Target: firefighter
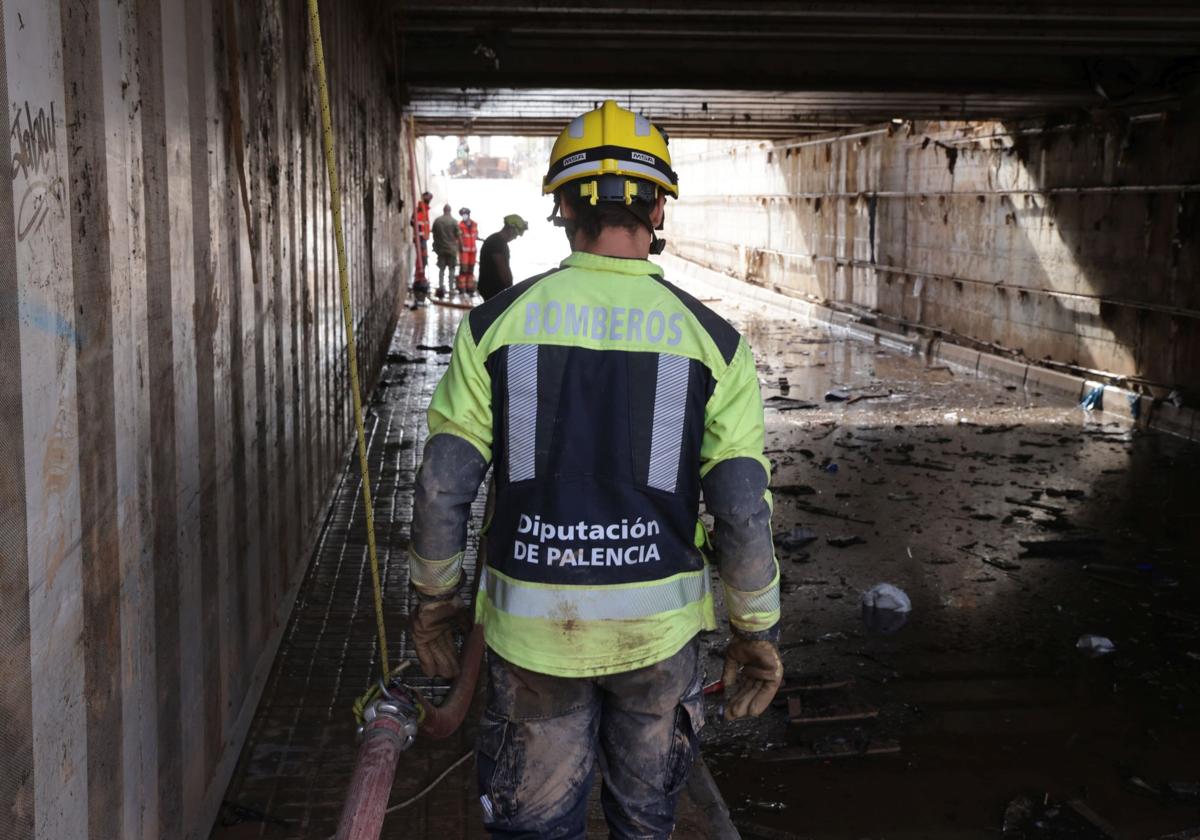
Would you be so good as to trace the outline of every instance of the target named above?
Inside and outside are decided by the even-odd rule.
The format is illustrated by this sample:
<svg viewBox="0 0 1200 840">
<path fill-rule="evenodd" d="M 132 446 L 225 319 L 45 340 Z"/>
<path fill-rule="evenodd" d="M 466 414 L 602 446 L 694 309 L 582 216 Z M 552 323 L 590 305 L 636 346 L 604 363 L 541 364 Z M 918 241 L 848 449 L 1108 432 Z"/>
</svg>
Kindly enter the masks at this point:
<svg viewBox="0 0 1200 840">
<path fill-rule="evenodd" d="M 513 285 L 513 278 L 510 262 L 511 255 L 509 244 L 528 230 L 528 224 L 519 214 L 510 214 L 504 217 L 502 229 L 484 239 L 479 256 L 479 292 L 484 302 Z"/>
<path fill-rule="evenodd" d="M 422 194 L 414 212 L 413 225 L 419 251 L 414 272 L 413 292 L 415 296 L 408 307 L 414 310 L 419 303 L 425 301 L 428 296 L 428 283 L 425 274 L 428 264 L 428 243 L 431 231 L 430 220 L 430 203 L 433 197 L 432 193 L 426 190 Z"/>
<path fill-rule="evenodd" d="M 460 294 L 469 297 L 473 296 L 476 290 L 475 269 L 477 254 L 478 232 L 478 223 L 471 218 L 470 208 L 464 207 L 459 210 L 460 220 L 459 225 L 460 235 L 459 264 L 457 282 L 457 289 Z"/>
<path fill-rule="evenodd" d="M 484 625 L 490 688 L 476 749 L 485 825 L 497 837 L 582 837 L 595 758 L 603 769 L 602 801 L 612 837 L 667 838 L 673 829 L 676 800 L 694 759 L 703 720 L 701 631 L 717 628 L 707 562 L 718 566 L 732 635 L 725 650 L 726 718 L 761 715 L 775 694 L 784 673 L 778 651 L 779 577 L 770 528 L 769 463 L 764 455 L 763 407 L 751 348 L 735 329 L 690 295 L 669 283 L 648 256 L 659 251 L 666 199 L 679 193 L 665 138 L 649 120 L 610 101 L 572 121 L 555 143 L 543 187 L 573 248 L 559 268 L 519 283 L 473 309 L 460 324 L 449 366 L 428 409 L 430 430 L 417 480 L 409 561 L 417 601 L 411 629 L 422 668 L 428 675 L 455 676 L 462 561 L 471 503 L 490 465 L 494 473 L 494 509 L 486 528 L 486 560 L 475 603 L 476 619 Z M 697 520 L 701 494 L 715 525 L 709 537 Z"/>
</svg>

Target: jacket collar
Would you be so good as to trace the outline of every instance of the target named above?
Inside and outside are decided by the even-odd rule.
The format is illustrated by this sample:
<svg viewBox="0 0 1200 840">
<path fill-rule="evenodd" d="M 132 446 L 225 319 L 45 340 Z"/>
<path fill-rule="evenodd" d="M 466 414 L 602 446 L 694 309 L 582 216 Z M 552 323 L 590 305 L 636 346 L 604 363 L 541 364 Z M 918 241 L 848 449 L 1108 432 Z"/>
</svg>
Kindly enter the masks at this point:
<svg viewBox="0 0 1200 840">
<path fill-rule="evenodd" d="M 591 270 L 606 271 L 630 275 L 662 275 L 662 268 L 648 260 L 641 259 L 604 256 L 587 252 L 575 251 L 560 263 L 563 268 L 574 267 Z"/>
</svg>

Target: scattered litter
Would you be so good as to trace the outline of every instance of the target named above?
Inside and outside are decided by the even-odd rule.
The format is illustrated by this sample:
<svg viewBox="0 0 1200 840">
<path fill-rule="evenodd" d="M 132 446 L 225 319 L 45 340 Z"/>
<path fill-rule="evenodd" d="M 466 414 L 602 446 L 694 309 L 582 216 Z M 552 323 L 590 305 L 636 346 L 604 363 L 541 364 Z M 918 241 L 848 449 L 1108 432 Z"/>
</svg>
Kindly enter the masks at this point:
<svg viewBox="0 0 1200 840">
<path fill-rule="evenodd" d="M 419 350 L 435 352 L 441 354 L 451 354 L 453 349 L 450 345 L 417 345 L 416 349 Z"/>
<path fill-rule="evenodd" d="M 860 544 L 865 544 L 866 540 L 856 535 L 841 536 L 829 537 L 826 540 L 827 544 L 833 547 L 842 548 Z"/>
<path fill-rule="evenodd" d="M 834 474 L 838 472 L 838 463 L 830 461 L 822 465 L 822 469 L 829 474 Z"/>
<path fill-rule="evenodd" d="M 426 358 L 411 358 L 402 353 L 396 352 L 388 354 L 387 360 L 389 364 L 426 364 Z"/>
<path fill-rule="evenodd" d="M 1111 840 L 1117 836 L 1114 828 L 1081 800 L 1074 799 L 1064 803 L 1053 800 L 1049 794 L 1033 794 L 1025 793 L 1018 796 L 1009 802 L 1004 811 L 1001 833 L 1006 837 L 1021 838 L 1072 838 L 1076 840 Z"/>
<path fill-rule="evenodd" d="M 757 760 L 765 762 L 796 761 L 815 761 L 831 759 L 896 755 L 901 752 L 901 745 L 896 740 L 874 738 L 864 730 L 857 730 L 849 735 L 833 735 L 815 740 L 808 744 L 769 751 L 756 756 Z"/>
<path fill-rule="evenodd" d="M 817 493 L 816 489 L 812 486 L 800 484 L 794 484 L 790 485 L 781 485 L 770 488 L 773 493 L 779 495 L 812 495 Z"/>
<path fill-rule="evenodd" d="M 827 391 L 824 395 L 824 400 L 827 402 L 842 402 L 850 399 L 850 395 L 845 389 L 834 389 Z"/>
<path fill-rule="evenodd" d="M 748 800 L 746 804 L 750 807 L 762 810 L 779 811 L 783 811 L 788 807 L 787 804 L 780 801 L 764 801 Z"/>
<path fill-rule="evenodd" d="M 1182 407 L 1184 402 L 1182 392 L 1177 389 L 1173 389 L 1165 399 L 1166 402 L 1176 407 Z"/>
<path fill-rule="evenodd" d="M 1092 634 L 1085 634 L 1080 637 L 1076 644 L 1076 648 L 1087 655 L 1094 657 L 1106 655 L 1115 651 L 1115 645 L 1111 640 L 1106 637 Z"/>
<path fill-rule="evenodd" d="M 1140 395 L 1136 393 L 1131 393 L 1127 395 L 1127 401 L 1129 405 L 1131 417 L 1136 421 L 1140 416 L 1140 410 L 1141 404 Z"/>
<path fill-rule="evenodd" d="M 1164 784 L 1164 788 L 1166 792 L 1171 798 L 1179 801 L 1190 802 L 1200 800 L 1200 783 L 1195 782 L 1169 781 Z"/>
<path fill-rule="evenodd" d="M 1039 502 L 1034 499 L 1028 499 L 1024 500 L 1013 497 L 1005 496 L 1005 502 L 1025 507 L 1031 507 L 1058 515 L 1065 513 L 1065 508 L 1059 506 L 1051 505 Z"/>
<path fill-rule="evenodd" d="M 875 521 L 861 519 L 816 505 L 797 499 L 793 504 L 798 508 L 803 511 L 817 515 L 830 517 L 853 523 L 867 525 L 874 525 Z"/>
<path fill-rule="evenodd" d="M 1092 386 L 1080 404 L 1085 411 L 1102 410 L 1104 388 L 1103 384 L 1088 383 Z"/>
<path fill-rule="evenodd" d="M 893 634 L 905 625 L 912 610 L 911 600 L 903 590 L 890 583 L 879 583 L 863 593 L 860 599 L 863 621 L 869 631 L 885 635 Z"/>
<path fill-rule="evenodd" d="M 862 401 L 882 399 L 890 399 L 893 395 L 890 392 L 886 393 L 862 394 L 851 397 L 847 400 L 847 404 L 854 404 Z"/>
<path fill-rule="evenodd" d="M 818 403 L 801 400 L 785 396 L 775 395 L 764 400 L 764 404 L 768 407 L 773 408 L 779 411 L 785 411 L 813 409 L 818 407 Z"/>
<path fill-rule="evenodd" d="M 797 526 L 788 531 L 775 534 L 774 539 L 777 545 L 784 550 L 795 550 L 800 549 L 818 539 L 818 534 L 809 528 Z"/>
<path fill-rule="evenodd" d="M 1102 539 L 1094 537 L 1070 537 L 1066 538 L 1054 538 L 1039 540 L 1018 540 L 1023 550 L 1022 557 L 1067 557 L 1094 556 L 1100 553 L 1104 543 Z"/>
<path fill-rule="evenodd" d="M 782 395 L 787 395 L 790 391 L 790 383 L 786 377 L 779 377 L 778 383 L 778 387 Z"/>
<path fill-rule="evenodd" d="M 1068 488 L 1063 489 L 1050 487 L 1045 487 L 1044 491 L 1046 495 L 1051 498 L 1065 498 L 1073 500 L 1078 500 L 1086 497 L 1086 492 L 1080 489 Z"/>
<path fill-rule="evenodd" d="M 976 434 L 983 435 L 1000 434 L 1009 432 L 1021 427 L 1023 424 L 1017 423 L 1015 424 L 1004 424 L 993 426 L 986 426 L 981 428 Z"/>
<path fill-rule="evenodd" d="M 995 568 L 1005 571 L 1017 571 L 1021 569 L 1020 565 L 1007 560 L 982 557 L 982 562 Z"/>
</svg>

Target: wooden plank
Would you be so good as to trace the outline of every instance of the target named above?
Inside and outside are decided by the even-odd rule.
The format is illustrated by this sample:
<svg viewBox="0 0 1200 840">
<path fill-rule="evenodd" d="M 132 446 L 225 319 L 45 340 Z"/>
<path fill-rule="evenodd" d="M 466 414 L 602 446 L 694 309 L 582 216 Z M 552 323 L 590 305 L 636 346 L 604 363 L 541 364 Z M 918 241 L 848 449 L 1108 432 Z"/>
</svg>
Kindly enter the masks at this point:
<svg viewBox="0 0 1200 840">
<path fill-rule="evenodd" d="M 789 722 L 799 725 L 819 725 L 870 720 L 878 717 L 878 709 L 861 704 L 853 700 L 835 703 L 805 703 L 798 695 L 788 697 Z"/>
<path fill-rule="evenodd" d="M 870 740 L 860 746 L 846 743 L 816 743 L 784 748 L 761 754 L 755 758 L 758 761 L 770 763 L 789 761 L 818 761 L 840 759 L 897 755 L 902 751 L 899 742 L 889 739 Z"/>
</svg>

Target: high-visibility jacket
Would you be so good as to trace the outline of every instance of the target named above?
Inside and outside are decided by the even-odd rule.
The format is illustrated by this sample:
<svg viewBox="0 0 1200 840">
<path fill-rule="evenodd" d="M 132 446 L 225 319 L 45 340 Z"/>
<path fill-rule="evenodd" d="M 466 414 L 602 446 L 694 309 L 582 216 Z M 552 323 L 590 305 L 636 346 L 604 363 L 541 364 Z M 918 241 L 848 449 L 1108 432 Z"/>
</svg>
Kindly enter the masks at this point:
<svg viewBox="0 0 1200 840">
<path fill-rule="evenodd" d="M 460 236 L 459 263 L 461 273 L 469 273 L 473 272 L 477 257 L 478 223 L 470 219 L 466 219 L 459 222 Z"/>
<path fill-rule="evenodd" d="M 452 435 L 468 442 L 493 469 L 496 508 L 486 530 L 487 559 L 476 602 L 476 618 L 484 624 L 486 643 L 506 660 L 534 671 L 563 676 L 591 676 L 630 670 L 668 658 L 700 631 L 717 626 L 698 513 L 702 476 L 734 458 L 757 473 L 759 505 L 767 484 L 762 402 L 751 349 L 731 326 L 686 293 L 666 282 L 653 262 L 575 252 L 556 270 L 520 283 L 472 310 L 459 326 L 448 371 L 437 388 L 429 410 L 430 450 L 438 435 Z M 757 591 L 725 590 L 734 627 L 748 633 L 775 627 L 779 618 L 778 570 L 771 547 L 768 509 L 758 550 L 769 565 Z M 410 548 L 412 581 L 425 592 L 444 590 L 458 581 L 461 551 L 450 559 L 424 558 Z"/>
<path fill-rule="evenodd" d="M 414 217 L 414 223 L 418 238 L 424 240 L 430 239 L 430 207 L 424 200 L 420 200 L 417 205 Z"/>
</svg>

